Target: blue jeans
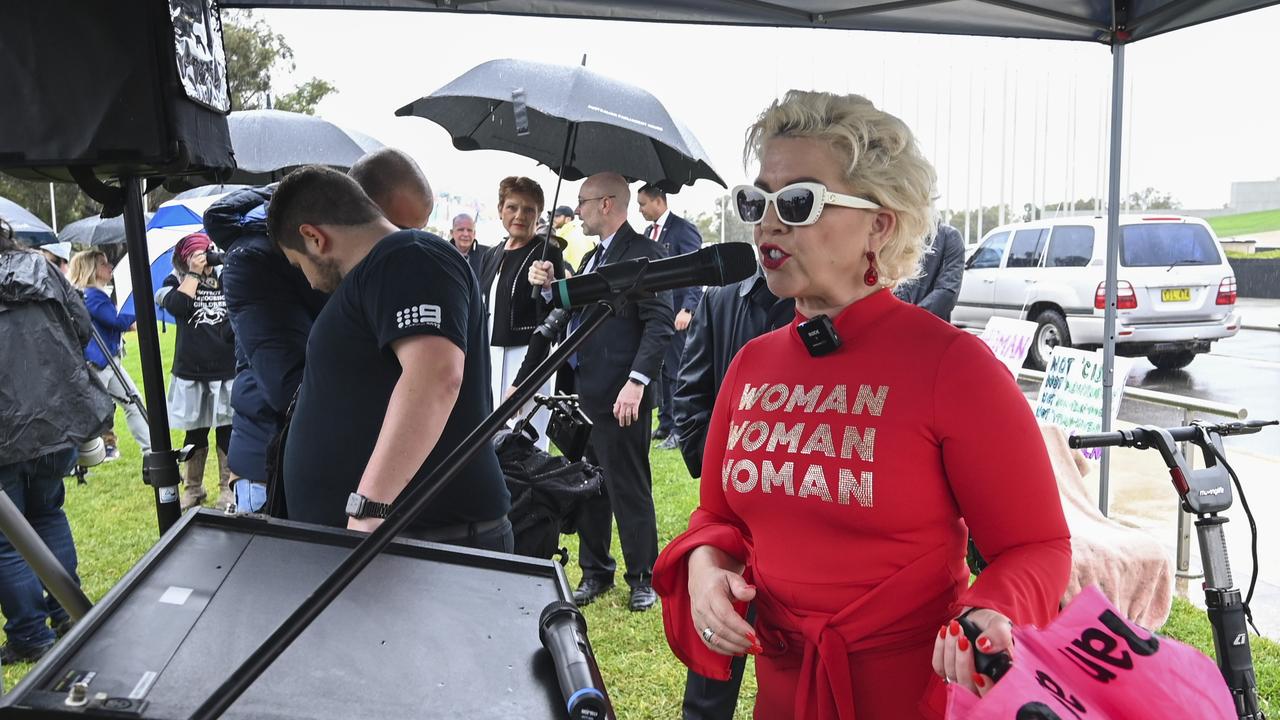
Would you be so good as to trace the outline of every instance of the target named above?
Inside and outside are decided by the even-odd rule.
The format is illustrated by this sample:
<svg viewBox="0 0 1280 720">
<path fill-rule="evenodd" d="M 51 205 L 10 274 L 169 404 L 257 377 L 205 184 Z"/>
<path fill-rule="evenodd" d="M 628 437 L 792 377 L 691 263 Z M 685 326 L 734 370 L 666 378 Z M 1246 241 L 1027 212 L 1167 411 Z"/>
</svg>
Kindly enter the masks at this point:
<svg viewBox="0 0 1280 720">
<path fill-rule="evenodd" d="M 41 456 L 32 460 L 0 466 L 0 485 L 62 565 L 72 576 L 76 577 L 77 557 L 70 527 L 63 509 L 65 494 L 63 479 L 75 462 L 76 454 L 74 448 Z M 34 649 L 51 644 L 56 638 L 47 621 L 57 624 L 67 619 L 68 615 L 52 596 L 47 594 L 35 573 L 4 535 L 0 533 L 0 610 L 6 618 L 4 628 L 9 644 L 16 650 Z"/>
</svg>

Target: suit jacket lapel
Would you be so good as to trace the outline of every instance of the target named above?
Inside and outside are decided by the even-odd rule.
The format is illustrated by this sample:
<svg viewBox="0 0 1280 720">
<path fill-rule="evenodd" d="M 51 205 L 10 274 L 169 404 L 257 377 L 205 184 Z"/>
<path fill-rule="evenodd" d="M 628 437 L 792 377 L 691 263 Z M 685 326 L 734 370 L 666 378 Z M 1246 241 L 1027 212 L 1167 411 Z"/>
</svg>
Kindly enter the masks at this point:
<svg viewBox="0 0 1280 720">
<path fill-rule="evenodd" d="M 585 254 L 580 262 L 579 267 L 575 269 L 575 274 L 580 275 L 584 273 L 591 263 L 596 254 L 600 252 L 601 245 L 597 244 Z"/>
</svg>

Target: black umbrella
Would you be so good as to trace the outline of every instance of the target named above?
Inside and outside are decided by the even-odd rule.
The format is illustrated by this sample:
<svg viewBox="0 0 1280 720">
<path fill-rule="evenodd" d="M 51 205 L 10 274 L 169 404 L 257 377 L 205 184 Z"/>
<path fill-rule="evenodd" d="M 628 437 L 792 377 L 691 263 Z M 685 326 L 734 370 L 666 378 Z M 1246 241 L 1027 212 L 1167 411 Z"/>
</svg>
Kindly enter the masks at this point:
<svg viewBox="0 0 1280 720">
<path fill-rule="evenodd" d="M 63 227 L 58 236 L 59 241 L 66 242 L 82 246 L 89 245 L 124 244 L 126 240 L 123 215 L 105 219 L 97 215 L 92 215 L 70 223 Z M 145 213 L 145 219 L 149 220 L 153 213 Z"/>
<path fill-rule="evenodd" d="M 12 228 L 16 237 L 31 245 L 42 245 L 55 242 L 57 237 L 53 230 L 39 218 L 22 207 L 6 198 L 0 197 L 0 215 Z"/>
<path fill-rule="evenodd" d="M 279 110 L 249 110 L 233 112 L 228 115 L 228 125 L 237 168 L 226 178 L 214 178 L 201 176 L 172 178 L 165 183 L 169 190 L 180 190 L 217 182 L 257 186 L 277 181 L 285 173 L 300 166 L 318 164 L 345 170 L 368 151 L 381 148 L 383 143 L 365 134 L 347 130 L 320 117 Z"/>
<path fill-rule="evenodd" d="M 249 185 L 241 184 L 216 184 L 212 185 L 205 185 L 180 192 L 171 199 L 176 200 L 227 194 L 231 192 L 249 187 Z"/>
<path fill-rule="evenodd" d="M 512 59 L 498 59 L 477 66 L 435 92 L 397 110 L 397 115 L 414 115 L 430 119 L 448 130 L 458 150 L 487 149 L 506 150 L 535 160 L 558 172 L 563 179 L 576 180 L 603 171 L 617 172 L 631 180 L 642 180 L 673 192 L 702 178 L 726 185 L 715 172 L 698 140 L 648 91 L 595 73 L 581 66 L 566 66 Z M 577 133 L 565 163 L 572 129 Z"/>
</svg>

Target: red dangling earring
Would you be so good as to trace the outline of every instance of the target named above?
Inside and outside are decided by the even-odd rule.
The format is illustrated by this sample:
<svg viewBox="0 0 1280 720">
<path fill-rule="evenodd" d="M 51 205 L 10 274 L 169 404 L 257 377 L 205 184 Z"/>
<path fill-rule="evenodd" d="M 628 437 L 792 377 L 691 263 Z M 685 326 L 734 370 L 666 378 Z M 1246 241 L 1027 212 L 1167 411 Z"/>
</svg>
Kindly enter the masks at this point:
<svg viewBox="0 0 1280 720">
<path fill-rule="evenodd" d="M 864 283 L 868 286 L 874 286 L 878 285 L 878 272 L 876 264 L 876 257 L 874 251 L 867 251 L 866 256 L 869 266 L 864 275 Z"/>
</svg>

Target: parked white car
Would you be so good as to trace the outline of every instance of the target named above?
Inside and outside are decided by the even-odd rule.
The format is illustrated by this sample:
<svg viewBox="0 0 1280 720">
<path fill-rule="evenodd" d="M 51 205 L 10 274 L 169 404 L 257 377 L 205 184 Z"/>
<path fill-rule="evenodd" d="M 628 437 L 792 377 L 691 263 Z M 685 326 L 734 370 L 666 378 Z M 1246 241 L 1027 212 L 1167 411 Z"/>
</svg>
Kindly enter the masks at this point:
<svg viewBox="0 0 1280 720">
<path fill-rule="evenodd" d="M 991 230 L 967 260 L 960 295 L 951 320 L 958 326 L 979 331 L 993 315 L 1033 321 L 1038 324 L 1026 365 L 1042 370 L 1053 347 L 1061 344 L 1088 350 L 1102 346 L 1104 339 L 1106 217 L 1073 217 L 1009 224 Z M 1123 356 L 1145 356 L 1160 369 L 1185 368 L 1198 353 L 1208 352 L 1213 341 L 1235 335 L 1240 327 L 1234 275 L 1211 228 L 1200 218 L 1165 216 L 1121 216 L 1117 296 L 1116 353 Z"/>
</svg>

